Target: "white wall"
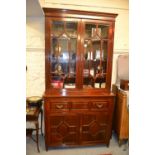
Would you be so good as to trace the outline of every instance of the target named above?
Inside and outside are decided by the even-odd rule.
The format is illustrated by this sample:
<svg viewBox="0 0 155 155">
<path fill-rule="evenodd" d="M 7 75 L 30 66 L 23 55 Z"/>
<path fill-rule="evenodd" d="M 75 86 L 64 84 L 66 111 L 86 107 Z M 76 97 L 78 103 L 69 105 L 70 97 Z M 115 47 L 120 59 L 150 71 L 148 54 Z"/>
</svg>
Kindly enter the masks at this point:
<svg viewBox="0 0 155 155">
<path fill-rule="evenodd" d="M 128 5 L 128 0 L 80 0 L 76 1 L 70 0 L 39 0 L 42 7 L 60 8 L 90 11 L 96 11 L 113 13 L 117 13 L 118 15 L 116 19 L 115 30 L 114 47 L 113 66 L 112 79 L 112 83 L 115 83 L 116 77 L 116 66 L 117 58 L 119 54 L 124 54 L 128 53 L 129 49 L 128 38 L 129 33 L 128 35 L 129 30 L 128 25 L 128 12 L 129 14 Z M 27 28 L 27 47 L 26 45 L 27 51 L 27 65 L 28 69 L 27 74 L 27 96 L 38 95 L 42 95 L 45 89 L 45 75 L 44 48 L 45 50 L 44 41 L 44 18 L 42 17 L 27 17 L 26 30 Z"/>
<path fill-rule="evenodd" d="M 26 77 L 27 75 L 26 92 L 26 96 L 42 96 L 45 89 L 45 56 L 44 51 L 45 47 L 44 38 L 44 18 L 42 17 L 27 17 L 26 26 L 26 56 L 27 72 Z"/>
</svg>

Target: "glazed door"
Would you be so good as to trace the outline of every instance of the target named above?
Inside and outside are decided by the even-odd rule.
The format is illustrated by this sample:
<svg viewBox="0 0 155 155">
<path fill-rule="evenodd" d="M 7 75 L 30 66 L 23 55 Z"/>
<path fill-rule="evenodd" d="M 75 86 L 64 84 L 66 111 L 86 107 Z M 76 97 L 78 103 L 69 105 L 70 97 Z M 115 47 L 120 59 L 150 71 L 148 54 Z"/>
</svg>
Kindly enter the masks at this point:
<svg viewBox="0 0 155 155">
<path fill-rule="evenodd" d="M 47 20 L 48 23 L 46 24 L 50 35 L 45 37 L 48 37 L 50 41 L 46 46 L 47 48 L 45 49 L 51 49 L 45 52 L 48 52 L 48 61 L 46 65 L 47 71 L 49 73 L 46 73 L 48 77 L 48 87 L 57 88 L 76 88 L 77 79 L 78 71 L 77 66 L 79 66 L 79 61 L 78 56 L 79 58 L 79 52 L 78 48 L 80 41 L 78 41 L 79 34 L 80 28 L 79 20 L 74 19 L 62 18 L 64 19 L 55 18 L 51 18 Z"/>
<path fill-rule="evenodd" d="M 95 20 L 64 18 L 54 18 L 46 17 L 46 44 L 45 48 L 46 54 L 46 87 L 49 88 L 101 88 L 105 89 L 110 90 L 111 84 L 112 60 L 113 47 L 114 27 L 114 23 L 106 21 Z"/>
<path fill-rule="evenodd" d="M 82 20 L 83 34 L 83 40 L 82 44 L 83 48 L 83 88 L 87 87 L 100 88 L 108 88 L 110 85 L 109 80 L 111 72 L 111 65 L 107 65 L 112 61 L 112 56 L 111 52 L 113 47 L 112 46 L 113 29 L 113 25 L 109 22 L 94 20 Z"/>
</svg>

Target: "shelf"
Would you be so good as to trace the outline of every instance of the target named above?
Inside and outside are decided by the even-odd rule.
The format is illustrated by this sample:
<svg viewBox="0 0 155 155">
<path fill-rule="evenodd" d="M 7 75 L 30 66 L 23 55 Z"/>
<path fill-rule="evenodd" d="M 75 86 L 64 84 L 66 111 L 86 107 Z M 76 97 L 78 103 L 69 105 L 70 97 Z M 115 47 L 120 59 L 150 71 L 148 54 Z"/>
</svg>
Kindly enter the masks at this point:
<svg viewBox="0 0 155 155">
<path fill-rule="evenodd" d="M 95 39 L 91 38 L 93 37 L 87 37 L 89 38 L 84 38 L 85 41 L 92 40 L 90 41 L 94 42 L 107 41 L 111 40 L 107 38 Z"/>
</svg>

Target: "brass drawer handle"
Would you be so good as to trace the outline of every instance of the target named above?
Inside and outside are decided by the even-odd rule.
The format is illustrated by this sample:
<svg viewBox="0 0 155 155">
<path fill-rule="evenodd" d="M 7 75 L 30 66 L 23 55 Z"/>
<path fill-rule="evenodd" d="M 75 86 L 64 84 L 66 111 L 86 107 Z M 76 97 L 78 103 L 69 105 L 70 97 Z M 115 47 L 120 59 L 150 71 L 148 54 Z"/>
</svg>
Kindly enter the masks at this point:
<svg viewBox="0 0 155 155">
<path fill-rule="evenodd" d="M 60 105 L 56 105 L 56 108 L 61 109 L 65 106 L 62 104 L 58 104 Z"/>
<path fill-rule="evenodd" d="M 103 104 L 101 103 L 97 103 L 96 105 L 98 108 L 102 108 L 103 106 Z"/>
</svg>

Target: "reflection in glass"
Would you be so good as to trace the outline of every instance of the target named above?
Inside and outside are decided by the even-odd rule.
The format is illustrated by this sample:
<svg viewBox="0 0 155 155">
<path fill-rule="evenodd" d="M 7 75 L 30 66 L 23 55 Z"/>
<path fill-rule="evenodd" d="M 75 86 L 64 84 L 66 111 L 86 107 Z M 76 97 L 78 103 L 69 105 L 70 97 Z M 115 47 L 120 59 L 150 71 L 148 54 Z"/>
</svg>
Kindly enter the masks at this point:
<svg viewBox="0 0 155 155">
<path fill-rule="evenodd" d="M 101 37 L 106 39 L 107 37 L 108 39 L 109 26 L 105 25 L 98 25 L 98 35 Z"/>
<path fill-rule="evenodd" d="M 52 24 L 52 35 L 57 36 L 58 36 L 63 33 L 64 29 L 64 23 L 61 21 L 53 21 Z"/>
<path fill-rule="evenodd" d="M 85 38 L 90 38 L 96 35 L 96 25 L 94 24 L 86 24 L 85 27 Z"/>
<path fill-rule="evenodd" d="M 66 22 L 66 33 L 68 33 L 68 35 L 72 38 L 78 37 L 77 36 L 77 23 L 71 22 Z"/>
</svg>

